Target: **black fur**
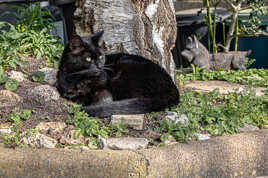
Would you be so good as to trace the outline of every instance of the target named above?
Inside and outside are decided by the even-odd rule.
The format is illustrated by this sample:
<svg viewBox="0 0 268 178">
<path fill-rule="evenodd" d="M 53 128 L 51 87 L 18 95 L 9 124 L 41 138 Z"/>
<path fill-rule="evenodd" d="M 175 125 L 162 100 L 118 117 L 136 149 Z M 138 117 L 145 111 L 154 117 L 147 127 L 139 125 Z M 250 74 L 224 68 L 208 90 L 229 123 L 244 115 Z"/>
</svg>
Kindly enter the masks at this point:
<svg viewBox="0 0 268 178">
<path fill-rule="evenodd" d="M 59 68 L 58 77 L 58 89 L 61 95 L 66 98 L 79 103 L 83 105 L 82 109 L 93 116 L 105 117 L 114 114 L 137 114 L 164 110 L 164 109 L 178 104 L 179 100 L 179 93 L 169 74 L 162 68 L 149 60 L 139 56 L 120 53 L 115 54 L 105 55 L 102 48 L 100 46 L 102 38 L 103 32 L 99 32 L 90 36 L 87 43 L 83 41 L 80 37 L 76 35 L 65 48 L 62 57 Z"/>
</svg>

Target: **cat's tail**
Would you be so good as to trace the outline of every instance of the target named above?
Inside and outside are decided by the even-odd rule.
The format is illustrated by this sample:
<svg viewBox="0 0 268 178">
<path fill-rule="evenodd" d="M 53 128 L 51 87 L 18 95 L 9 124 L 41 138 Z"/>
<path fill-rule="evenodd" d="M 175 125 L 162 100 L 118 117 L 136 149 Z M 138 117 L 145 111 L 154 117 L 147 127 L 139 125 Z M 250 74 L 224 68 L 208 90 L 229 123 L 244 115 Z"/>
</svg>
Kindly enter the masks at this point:
<svg viewBox="0 0 268 178">
<path fill-rule="evenodd" d="M 164 102 L 168 100 L 161 100 L 158 98 L 154 99 L 148 98 L 134 98 L 130 99 L 127 99 L 118 101 L 114 101 L 110 103 L 106 104 L 94 105 L 82 107 L 82 111 L 83 110 L 86 112 L 91 116 L 104 117 L 106 117 L 117 114 L 140 114 L 147 113 L 155 111 L 159 111 L 164 110 L 164 109 L 178 104 L 179 100 L 179 98 L 175 98 L 171 101 L 167 102 Z"/>
</svg>

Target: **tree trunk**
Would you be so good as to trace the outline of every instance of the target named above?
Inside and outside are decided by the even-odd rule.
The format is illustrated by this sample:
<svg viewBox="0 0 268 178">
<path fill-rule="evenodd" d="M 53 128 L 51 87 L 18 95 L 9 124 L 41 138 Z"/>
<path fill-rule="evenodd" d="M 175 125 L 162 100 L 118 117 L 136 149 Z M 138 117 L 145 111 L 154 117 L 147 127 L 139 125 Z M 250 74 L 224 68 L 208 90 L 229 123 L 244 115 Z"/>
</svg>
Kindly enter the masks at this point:
<svg viewBox="0 0 268 178">
<path fill-rule="evenodd" d="M 238 12 L 234 12 L 232 18 L 232 19 L 229 30 L 227 34 L 226 44 L 225 47 L 224 51 L 227 52 L 229 52 L 231 44 L 231 40 L 232 41 L 235 30 L 236 22 L 238 17 L 238 13 L 240 12 L 236 11 Z"/>
<path fill-rule="evenodd" d="M 169 74 L 170 74 L 174 80 L 175 66 L 171 51 L 175 44 L 177 34 L 177 30 L 173 0 L 76 0 L 76 6 L 77 8 L 74 14 L 74 23 L 76 27 L 76 32 L 82 36 L 85 36 L 98 31 L 103 30 L 105 31 L 104 38 L 105 47 L 108 53 L 113 52 L 126 52 L 132 54 L 137 54 L 145 57 L 157 63 L 166 69 Z"/>
</svg>

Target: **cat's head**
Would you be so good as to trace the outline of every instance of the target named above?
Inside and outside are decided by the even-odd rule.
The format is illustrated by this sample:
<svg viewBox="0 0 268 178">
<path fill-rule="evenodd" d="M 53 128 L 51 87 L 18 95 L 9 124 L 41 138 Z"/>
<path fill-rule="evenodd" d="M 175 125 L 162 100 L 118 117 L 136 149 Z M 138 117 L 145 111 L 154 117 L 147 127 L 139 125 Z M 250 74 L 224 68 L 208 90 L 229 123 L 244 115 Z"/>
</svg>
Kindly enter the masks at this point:
<svg viewBox="0 0 268 178">
<path fill-rule="evenodd" d="M 239 70 L 245 71 L 246 69 L 245 65 L 246 61 L 246 57 L 251 54 L 252 51 L 250 49 L 249 51 L 245 51 L 231 52 L 233 53 L 232 64 L 231 62 L 232 68 L 233 69 L 237 69 L 235 70 L 241 69 Z"/>
<path fill-rule="evenodd" d="M 84 59 L 89 62 L 93 62 L 99 67 L 103 67 L 105 62 L 105 53 L 102 47 L 101 48 L 103 41 L 103 35 L 104 31 L 101 31 L 86 37 L 81 37 L 77 35 L 73 35 L 73 36 L 68 45 L 69 49 L 71 54 L 75 56 L 80 56 Z"/>
</svg>

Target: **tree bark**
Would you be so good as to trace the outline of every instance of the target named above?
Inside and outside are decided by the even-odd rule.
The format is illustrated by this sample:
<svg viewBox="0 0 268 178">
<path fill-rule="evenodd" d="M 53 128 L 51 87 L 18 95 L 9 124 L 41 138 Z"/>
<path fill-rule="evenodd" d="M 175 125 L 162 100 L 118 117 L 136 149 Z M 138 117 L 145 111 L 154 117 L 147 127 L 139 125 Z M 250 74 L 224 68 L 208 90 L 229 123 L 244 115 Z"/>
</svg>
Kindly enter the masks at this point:
<svg viewBox="0 0 268 178">
<path fill-rule="evenodd" d="M 126 52 L 132 54 L 137 54 L 147 58 L 162 66 L 172 77 L 174 80 L 175 72 L 175 65 L 171 51 L 175 44 L 177 33 L 177 29 L 174 6 L 173 0 L 76 0 L 76 6 L 77 8 L 74 14 L 74 23 L 76 27 L 76 31 L 79 35 L 84 36 L 103 30 L 105 31 L 104 36 L 105 50 L 108 52 Z"/>
<path fill-rule="evenodd" d="M 235 30 L 236 22 L 238 17 L 238 13 L 240 12 L 236 11 L 238 12 L 234 12 L 232 18 L 229 30 L 227 34 L 226 45 L 224 49 L 225 52 L 229 52 L 231 44 L 231 40 L 232 41 Z"/>
</svg>

